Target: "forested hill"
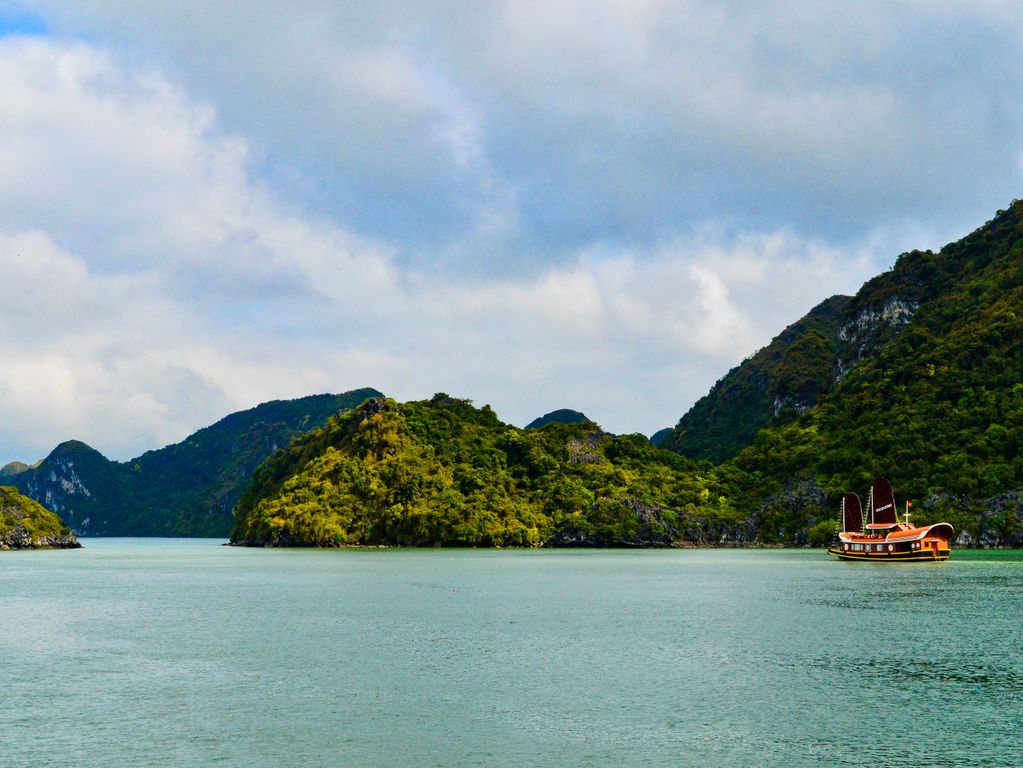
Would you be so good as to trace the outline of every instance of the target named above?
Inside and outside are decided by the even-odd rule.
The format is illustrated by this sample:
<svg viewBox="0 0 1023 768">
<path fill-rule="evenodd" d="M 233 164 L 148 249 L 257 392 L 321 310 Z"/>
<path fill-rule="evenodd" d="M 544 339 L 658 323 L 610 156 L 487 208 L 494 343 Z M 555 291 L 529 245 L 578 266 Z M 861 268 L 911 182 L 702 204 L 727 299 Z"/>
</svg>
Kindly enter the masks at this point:
<svg viewBox="0 0 1023 768">
<path fill-rule="evenodd" d="M 1023 203 L 1018 202 L 970 235 L 936 253 L 915 251 L 901 256 L 892 270 L 869 281 L 847 306 L 839 333 L 839 352 L 834 361 L 839 381 L 818 405 L 790 424 L 766 429 L 735 459 L 735 466 L 760 478 L 766 488 L 799 477 L 813 482 L 832 498 L 842 490 L 864 490 L 874 475 L 890 476 L 901 498 L 924 500 L 915 507 L 925 517 L 943 517 L 976 534 L 985 530 L 989 543 L 1023 545 L 1018 488 L 1023 488 L 1023 216 Z"/>
<path fill-rule="evenodd" d="M 539 429 L 520 429 L 501 422 L 488 405 L 477 409 L 470 402 L 439 394 L 429 401 L 405 403 L 379 399 L 329 420 L 324 428 L 301 436 L 261 466 L 238 506 L 234 542 L 259 545 L 350 545 L 367 544 L 485 546 L 583 545 L 588 546 L 666 546 L 681 542 L 750 541 L 756 534 L 744 528 L 744 513 L 723 491 L 736 481 L 672 452 L 655 448 L 641 435 L 611 436 L 591 422 L 551 423 Z"/>
<path fill-rule="evenodd" d="M 833 296 L 820 304 L 804 317 L 784 330 L 767 346 L 757 352 L 727 374 L 683 416 L 675 428 L 656 437 L 656 444 L 694 458 L 722 462 L 750 444 L 758 430 L 771 425 L 789 422 L 816 404 L 834 383 L 842 317 L 850 301 L 848 296 Z"/>
<path fill-rule="evenodd" d="M 59 517 L 35 501 L 19 493 L 16 488 L 9 486 L 0 486 L 0 549 L 49 548 L 76 548 L 80 546 L 75 536 L 65 525 Z"/>
<path fill-rule="evenodd" d="M 62 443 L 36 466 L 9 464 L 4 479 L 57 513 L 81 535 L 227 536 L 233 523 L 232 512 L 254 469 L 273 451 L 288 444 L 298 434 L 323 425 L 330 416 L 381 395 L 376 389 L 361 389 L 339 395 L 329 394 L 266 403 L 228 416 L 173 445 L 146 453 L 126 463 L 114 462 L 80 441 Z"/>
</svg>

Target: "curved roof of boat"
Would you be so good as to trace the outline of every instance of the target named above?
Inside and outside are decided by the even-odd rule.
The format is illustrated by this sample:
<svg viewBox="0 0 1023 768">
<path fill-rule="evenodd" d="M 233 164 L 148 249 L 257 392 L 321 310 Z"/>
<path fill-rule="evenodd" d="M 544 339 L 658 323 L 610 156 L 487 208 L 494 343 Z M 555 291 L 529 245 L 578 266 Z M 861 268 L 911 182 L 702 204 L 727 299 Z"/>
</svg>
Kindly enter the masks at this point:
<svg viewBox="0 0 1023 768">
<path fill-rule="evenodd" d="M 878 537 L 856 531 L 851 531 L 847 532 L 841 532 L 838 534 L 841 541 L 862 543 L 870 543 L 882 541 L 879 537 Z"/>
<path fill-rule="evenodd" d="M 953 525 L 945 522 L 940 522 L 931 525 L 893 532 L 887 535 L 886 541 L 914 541 L 930 536 L 934 536 L 940 538 L 951 539 L 954 533 Z"/>
</svg>

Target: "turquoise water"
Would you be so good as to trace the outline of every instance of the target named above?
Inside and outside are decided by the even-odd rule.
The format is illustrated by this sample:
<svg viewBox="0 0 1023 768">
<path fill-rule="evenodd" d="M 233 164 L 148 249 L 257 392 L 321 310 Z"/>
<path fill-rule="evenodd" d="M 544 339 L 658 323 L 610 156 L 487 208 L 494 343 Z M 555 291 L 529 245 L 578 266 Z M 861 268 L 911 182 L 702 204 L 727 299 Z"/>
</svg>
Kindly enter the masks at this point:
<svg viewBox="0 0 1023 768">
<path fill-rule="evenodd" d="M 654 766 L 1012 766 L 1023 752 L 1023 552 L 955 553 L 949 563 L 882 565 L 835 562 L 816 550 L 549 551 L 282 551 L 228 548 L 206 540 L 92 539 L 80 551 L 0 553 L 0 692 L 0 766 Z"/>
</svg>

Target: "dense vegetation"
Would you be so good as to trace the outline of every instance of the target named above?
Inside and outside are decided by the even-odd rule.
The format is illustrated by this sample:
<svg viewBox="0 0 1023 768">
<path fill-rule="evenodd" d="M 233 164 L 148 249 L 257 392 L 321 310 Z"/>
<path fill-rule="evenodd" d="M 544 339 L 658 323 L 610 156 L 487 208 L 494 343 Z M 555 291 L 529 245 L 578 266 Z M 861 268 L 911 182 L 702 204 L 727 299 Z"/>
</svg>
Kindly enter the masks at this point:
<svg viewBox="0 0 1023 768">
<path fill-rule="evenodd" d="M 858 335 L 847 332 L 845 355 L 855 364 L 819 405 L 790 424 L 761 431 L 733 464 L 756 478 L 766 491 L 797 476 L 814 480 L 832 498 L 845 489 L 865 489 L 874 475 L 888 475 L 902 497 L 927 500 L 916 508 L 918 521 L 941 516 L 961 529 L 976 530 L 980 524 L 995 528 L 1004 542 L 1022 531 L 1018 504 L 997 498 L 1023 486 L 1023 205 L 1016 202 L 981 229 L 935 253 L 917 251 L 903 255 L 891 271 L 868 282 L 850 304 L 843 327 L 858 329 Z M 897 302 L 914 309 L 911 321 L 885 322 L 878 308 Z M 980 499 L 994 499 L 993 503 L 978 505 Z"/>
<path fill-rule="evenodd" d="M 61 514 L 80 533 L 92 535 L 150 535 L 227 536 L 233 523 L 233 509 L 255 469 L 272 451 L 284 446 L 296 435 L 324 424 L 330 416 L 381 394 L 373 389 L 361 389 L 339 395 L 319 395 L 286 401 L 274 401 L 230 415 L 176 444 L 144 454 L 126 463 L 113 462 L 79 440 L 63 443 L 35 467 L 8 465 L 9 478 L 21 491 Z"/>
<path fill-rule="evenodd" d="M 45 508 L 37 502 L 21 494 L 12 486 L 0 486 L 0 548 L 52 546 L 57 547 L 73 547 L 78 545 L 76 539 L 59 517 Z"/>
<path fill-rule="evenodd" d="M 652 438 L 656 444 L 694 458 L 722 462 L 750 444 L 758 431 L 768 426 L 787 423 L 816 404 L 831 387 L 835 377 L 835 362 L 839 347 L 838 334 L 840 321 L 850 297 L 834 296 L 817 306 L 803 318 L 787 328 L 769 344 L 727 374 L 683 416 L 675 428 Z"/>
<path fill-rule="evenodd" d="M 669 544 L 677 540 L 692 540 L 718 525 L 726 528 L 742 522 L 742 508 L 724 494 L 729 477 L 677 454 L 655 448 L 642 435 L 610 436 L 593 423 L 551 423 L 541 429 L 524 430 L 502 423 L 488 405 L 477 409 L 470 402 L 439 394 L 429 401 L 398 404 L 391 400 L 371 400 L 355 411 L 331 418 L 324 428 L 299 437 L 285 450 L 275 453 L 258 471 L 238 507 L 233 540 L 250 543 L 337 545 L 359 544 L 529 546 L 556 540 L 566 544 Z"/>
</svg>

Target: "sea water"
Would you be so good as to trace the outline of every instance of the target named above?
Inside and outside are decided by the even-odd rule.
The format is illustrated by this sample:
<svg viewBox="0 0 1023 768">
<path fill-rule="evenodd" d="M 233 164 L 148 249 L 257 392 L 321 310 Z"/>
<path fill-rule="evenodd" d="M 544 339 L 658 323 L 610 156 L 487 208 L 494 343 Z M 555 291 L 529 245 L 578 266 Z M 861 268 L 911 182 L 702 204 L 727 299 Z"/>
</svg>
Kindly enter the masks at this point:
<svg viewBox="0 0 1023 768">
<path fill-rule="evenodd" d="M 1023 759 L 1023 552 L 955 552 L 947 563 L 872 564 L 836 562 L 817 550 L 484 551 L 480 550 L 272 550 L 229 548 L 208 540 L 86 539 L 82 551 L 0 552 L 0 766 L 247 766 L 1014 766 Z"/>
</svg>

